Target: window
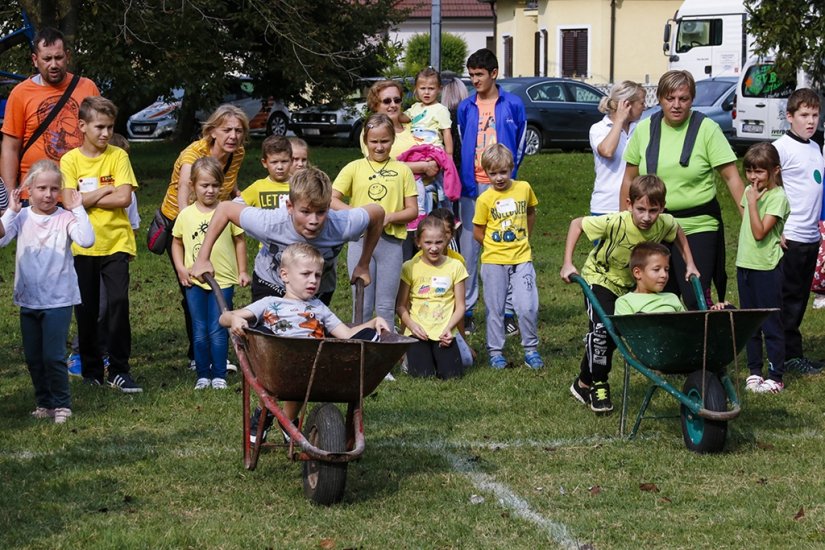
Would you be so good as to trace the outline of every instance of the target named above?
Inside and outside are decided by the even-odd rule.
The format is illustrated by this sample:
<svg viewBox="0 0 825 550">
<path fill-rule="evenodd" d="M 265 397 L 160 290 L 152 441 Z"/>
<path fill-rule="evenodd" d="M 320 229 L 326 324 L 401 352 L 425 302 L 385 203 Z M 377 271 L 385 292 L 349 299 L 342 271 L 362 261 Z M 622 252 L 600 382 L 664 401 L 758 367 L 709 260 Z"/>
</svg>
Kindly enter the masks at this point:
<svg viewBox="0 0 825 550">
<path fill-rule="evenodd" d="M 600 101 L 602 96 L 592 89 L 583 85 L 573 84 L 568 84 L 568 88 L 576 103 L 585 103 L 598 104 Z"/>
<path fill-rule="evenodd" d="M 683 20 L 679 25 L 676 43 L 676 49 L 677 53 L 684 53 L 690 50 L 694 47 L 709 46 L 718 46 L 722 44 L 722 19 L 706 19 L 702 20 L 694 19 L 689 20 Z"/>
<path fill-rule="evenodd" d="M 530 99 L 534 101 L 554 101 L 561 102 L 566 101 L 563 84 L 559 82 L 545 82 L 533 86 L 527 90 L 527 94 Z"/>
<path fill-rule="evenodd" d="M 766 64 L 755 64 L 748 68 L 743 81 L 743 97 L 778 98 L 786 98 L 790 96 L 796 87 L 796 83 L 792 81 L 788 82 L 783 81 L 775 71 L 772 63 Z"/>
<path fill-rule="evenodd" d="M 512 36 L 507 36 L 503 38 L 504 50 L 504 77 L 511 77 L 513 73 L 513 40 Z"/>
<path fill-rule="evenodd" d="M 586 77 L 588 73 L 588 29 L 564 29 L 562 32 L 562 57 L 561 64 L 563 77 Z"/>
</svg>

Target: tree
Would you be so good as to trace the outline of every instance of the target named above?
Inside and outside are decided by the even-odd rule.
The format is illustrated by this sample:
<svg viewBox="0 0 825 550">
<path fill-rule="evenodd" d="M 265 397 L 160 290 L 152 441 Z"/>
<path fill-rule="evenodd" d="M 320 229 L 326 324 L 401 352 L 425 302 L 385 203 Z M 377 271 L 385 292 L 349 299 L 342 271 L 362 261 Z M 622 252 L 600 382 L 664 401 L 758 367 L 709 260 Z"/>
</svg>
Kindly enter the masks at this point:
<svg viewBox="0 0 825 550">
<path fill-rule="evenodd" d="M 747 26 L 748 31 L 756 38 L 757 47 L 756 52 L 760 55 L 774 53 L 776 57 L 776 68 L 781 77 L 791 80 L 795 79 L 797 69 L 802 68 L 810 75 L 813 81 L 821 85 L 825 84 L 825 66 L 822 61 L 825 57 L 825 20 L 821 2 L 816 2 L 797 0 L 774 0 L 768 1 L 744 0 L 750 16 Z"/>
<path fill-rule="evenodd" d="M 468 53 L 468 48 L 466 43 L 461 37 L 445 32 L 441 34 L 441 70 L 451 71 L 461 75 L 464 71 L 464 66 Z M 430 34 L 415 34 L 407 43 L 404 72 L 409 75 L 414 76 L 422 69 L 430 65 Z"/>
<path fill-rule="evenodd" d="M 73 52 L 74 69 L 95 80 L 103 93 L 117 104 L 126 116 L 159 95 L 168 95 L 175 86 L 187 90 L 182 111 L 184 122 L 191 121 L 196 109 L 213 107 L 225 92 L 226 74 L 241 73 L 252 77 L 257 95 L 277 97 L 288 103 L 307 103 L 344 95 L 359 76 L 377 74 L 387 65 L 389 41 L 384 30 L 397 24 L 405 15 L 394 8 L 394 0 L 109 0 L 10 0 L 0 11 L 1 21 L 11 17 L 20 20 L 20 8 L 25 7 L 36 27 L 46 24 L 62 29 Z M 184 124 L 183 135 L 190 135 Z"/>
</svg>

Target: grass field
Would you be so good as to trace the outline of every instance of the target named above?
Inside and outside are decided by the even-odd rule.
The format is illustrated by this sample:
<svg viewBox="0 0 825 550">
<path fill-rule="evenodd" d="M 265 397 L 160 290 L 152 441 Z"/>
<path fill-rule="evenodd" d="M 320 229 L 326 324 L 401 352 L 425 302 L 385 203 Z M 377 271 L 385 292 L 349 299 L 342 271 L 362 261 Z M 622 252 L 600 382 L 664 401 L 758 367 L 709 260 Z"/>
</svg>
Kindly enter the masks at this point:
<svg viewBox="0 0 825 550">
<path fill-rule="evenodd" d="M 744 365 L 737 374 L 744 412 L 729 427 L 726 453 L 712 456 L 695 455 L 684 448 L 678 418 L 645 421 L 636 441 L 618 438 L 618 414 L 599 418 L 571 398 L 567 390 L 578 369 L 585 323 L 581 293 L 558 278 L 564 238 L 570 219 L 586 213 L 594 174 L 590 154 L 544 154 L 526 159 L 520 175 L 533 184 L 540 201 L 533 246 L 540 291 L 540 349 L 549 367 L 537 373 L 523 368 L 494 372 L 483 362 L 462 379 L 443 383 L 398 375 L 398 382 L 382 384 L 365 406 L 367 449 L 363 459 L 350 466 L 344 503 L 328 508 L 312 506 L 302 495 L 299 464 L 287 461 L 281 452 L 265 453 L 253 473 L 243 469 L 241 459 L 241 400 L 238 374 L 230 378 L 230 392 L 193 392 L 194 376 L 187 368 L 179 294 L 167 259 L 146 252 L 142 233 L 132 272 L 133 373 L 146 391 L 134 396 L 72 382 L 75 415 L 63 427 L 30 418 L 34 395 L 23 359 L 17 308 L 12 305 L 13 249 L 0 252 L 0 480 L 0 548 L 594 548 L 825 548 L 825 487 L 821 479 L 825 438 L 823 408 L 825 376 L 787 378 L 788 391 L 772 396 L 743 395 Z M 142 186 L 139 197 L 145 227 L 162 198 L 179 146 L 168 144 L 134 144 L 131 157 Z M 813 358 L 825 358 L 825 312 L 809 310 L 803 328 L 807 352 Z M 333 175 L 358 153 L 353 149 L 315 149 L 310 160 Z M 729 197 L 721 192 L 728 225 L 730 276 L 739 221 Z M 252 143 L 239 181 L 249 183 L 260 176 L 259 144 Z M 650 408 L 658 415 L 679 415 L 675 400 L 660 392 Z M 631 378 L 631 410 L 640 405 L 645 379 L 636 373 Z M 349 289 L 340 285 L 333 306 L 344 317 L 349 310 Z M 617 409 L 621 393 L 621 360 L 611 377 Z M 248 288 L 236 293 L 236 305 L 249 302 Z M 581 267 L 588 245 L 581 243 L 575 261 Z M 519 359 L 516 342 L 507 343 L 512 360 Z M 470 343 L 481 352 L 484 340 L 476 334 Z M 734 276 L 728 298 L 737 301 Z"/>
</svg>

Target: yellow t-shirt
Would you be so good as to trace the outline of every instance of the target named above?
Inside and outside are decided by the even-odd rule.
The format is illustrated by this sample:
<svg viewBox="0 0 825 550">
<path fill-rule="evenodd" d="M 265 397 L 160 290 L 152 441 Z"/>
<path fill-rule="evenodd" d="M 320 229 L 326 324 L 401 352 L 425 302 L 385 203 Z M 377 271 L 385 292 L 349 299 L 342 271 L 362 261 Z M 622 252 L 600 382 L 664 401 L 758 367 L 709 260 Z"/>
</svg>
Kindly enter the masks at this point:
<svg viewBox="0 0 825 550">
<path fill-rule="evenodd" d="M 491 186 L 479 196 L 476 202 L 475 214 L 472 221 L 474 225 L 486 225 L 481 263 L 501 265 L 514 265 L 532 261 L 527 222 L 527 208 L 536 206 L 539 202 L 529 183 L 513 179 L 510 188 L 501 193 Z"/>
<path fill-rule="evenodd" d="M 468 274 L 463 264 L 457 260 L 447 257 L 442 264 L 436 267 L 425 262 L 422 257 L 416 256 L 402 265 L 401 280 L 410 286 L 410 315 L 415 322 L 421 325 L 426 332 L 430 340 L 438 340 L 445 329 L 455 309 L 454 285 L 466 279 Z M 406 329 L 404 334 L 411 334 L 410 330 Z M 458 332 L 454 329 L 453 333 Z"/>
<path fill-rule="evenodd" d="M 102 155 L 92 158 L 82 155 L 80 148 L 73 149 L 64 155 L 59 163 L 66 188 L 77 189 L 82 193 L 92 191 L 104 185 L 130 185 L 133 189 L 139 187 L 127 154 L 123 149 L 109 145 Z M 94 256 L 106 256 L 119 252 L 124 252 L 133 256 L 137 255 L 135 237 L 125 208 L 107 208 L 91 207 L 86 210 L 95 233 L 95 242 L 90 248 L 84 248 L 72 243 L 73 255 Z"/>
<path fill-rule="evenodd" d="M 184 250 L 184 266 L 189 269 L 194 263 L 202 244 L 215 210 L 203 213 L 196 204 L 192 204 L 179 213 L 172 230 L 172 236 L 182 239 Z M 214 267 L 216 281 L 222 289 L 230 287 L 238 283 L 238 268 L 233 237 L 243 234 L 243 230 L 230 222 L 216 241 L 211 252 L 210 259 Z M 207 290 L 212 289 L 209 285 L 193 279 L 193 283 Z"/>
<path fill-rule="evenodd" d="M 280 182 L 274 181 L 267 177 L 254 182 L 241 192 L 241 196 L 245 204 L 255 207 L 266 209 L 286 208 L 286 200 L 288 199 L 290 187 L 288 182 Z"/>
<path fill-rule="evenodd" d="M 404 210 L 404 201 L 406 197 L 417 197 L 417 190 L 412 172 L 405 164 L 391 159 L 385 163 L 375 163 L 365 158 L 353 161 L 346 165 L 337 176 L 333 184 L 333 189 L 350 198 L 350 206 L 359 207 L 372 203 L 380 204 L 387 214 Z M 406 223 L 388 225 L 384 228 L 384 232 L 399 239 L 405 239 L 407 234 Z"/>
</svg>

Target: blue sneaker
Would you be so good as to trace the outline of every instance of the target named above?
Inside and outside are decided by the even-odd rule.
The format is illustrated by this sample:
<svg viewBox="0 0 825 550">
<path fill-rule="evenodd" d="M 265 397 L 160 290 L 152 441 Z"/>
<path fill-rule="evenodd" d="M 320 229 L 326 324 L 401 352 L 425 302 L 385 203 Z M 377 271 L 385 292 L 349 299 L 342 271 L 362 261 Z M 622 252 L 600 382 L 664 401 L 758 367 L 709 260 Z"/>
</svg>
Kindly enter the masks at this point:
<svg viewBox="0 0 825 550">
<path fill-rule="evenodd" d="M 545 366 L 544 362 L 540 355 L 537 351 L 532 351 L 525 353 L 524 362 L 526 366 L 532 369 L 540 369 Z"/>
<path fill-rule="evenodd" d="M 82 366 L 81 359 L 79 354 L 74 353 L 69 356 L 67 362 L 68 368 L 68 372 L 70 376 L 78 377 L 82 377 Z"/>
<path fill-rule="evenodd" d="M 499 370 L 505 369 L 507 366 L 507 362 L 506 358 L 502 355 L 491 355 L 489 361 L 491 368 Z"/>
</svg>

